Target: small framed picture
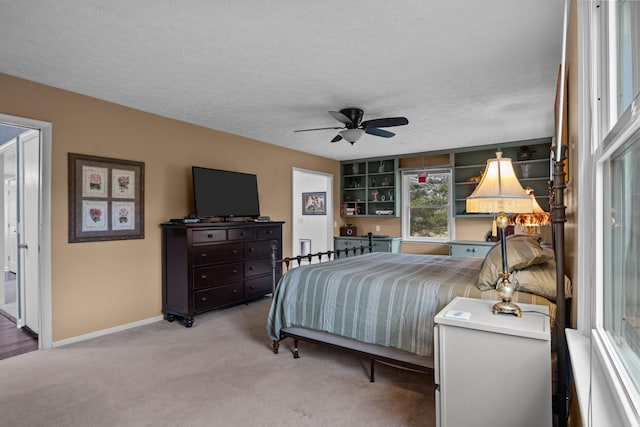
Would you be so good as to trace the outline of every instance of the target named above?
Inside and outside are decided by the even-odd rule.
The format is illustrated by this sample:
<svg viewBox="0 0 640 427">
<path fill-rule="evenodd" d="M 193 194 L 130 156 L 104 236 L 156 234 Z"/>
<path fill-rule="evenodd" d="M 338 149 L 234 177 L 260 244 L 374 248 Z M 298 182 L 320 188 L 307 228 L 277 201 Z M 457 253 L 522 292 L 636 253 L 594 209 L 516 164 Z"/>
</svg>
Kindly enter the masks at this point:
<svg viewBox="0 0 640 427">
<path fill-rule="evenodd" d="M 326 215 L 326 192 L 314 192 L 310 193 L 302 193 L 302 215 Z"/>
<path fill-rule="evenodd" d="M 144 163 L 140 162 L 68 153 L 69 181 L 69 230 L 68 237 L 69 243 L 112 240 L 139 239 L 144 238 Z"/>
<path fill-rule="evenodd" d="M 82 232 L 108 231 L 108 226 L 107 222 L 108 218 L 108 203 L 105 201 L 83 200 L 82 203 L 82 219 L 81 223 L 82 227 Z"/>
</svg>

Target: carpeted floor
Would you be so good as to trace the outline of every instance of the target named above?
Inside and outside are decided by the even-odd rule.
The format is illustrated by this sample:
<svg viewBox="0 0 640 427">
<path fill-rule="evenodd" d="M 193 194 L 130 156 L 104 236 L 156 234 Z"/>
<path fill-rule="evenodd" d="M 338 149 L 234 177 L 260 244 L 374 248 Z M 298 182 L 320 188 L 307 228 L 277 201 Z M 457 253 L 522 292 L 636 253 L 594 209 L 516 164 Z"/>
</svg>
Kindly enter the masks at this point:
<svg viewBox="0 0 640 427">
<path fill-rule="evenodd" d="M 376 383 L 370 383 L 367 376 L 368 362 L 344 352 L 301 342 L 301 359 L 293 359 L 290 353 L 291 340 L 283 341 L 278 355 L 273 354 L 264 327 L 271 299 L 199 315 L 192 329 L 164 321 L 99 338 L 46 351 L 37 351 L 0 361 L 0 425 L 23 426 L 286 426 L 435 426 L 434 389 L 432 376 L 380 365 L 376 365 Z"/>
</svg>

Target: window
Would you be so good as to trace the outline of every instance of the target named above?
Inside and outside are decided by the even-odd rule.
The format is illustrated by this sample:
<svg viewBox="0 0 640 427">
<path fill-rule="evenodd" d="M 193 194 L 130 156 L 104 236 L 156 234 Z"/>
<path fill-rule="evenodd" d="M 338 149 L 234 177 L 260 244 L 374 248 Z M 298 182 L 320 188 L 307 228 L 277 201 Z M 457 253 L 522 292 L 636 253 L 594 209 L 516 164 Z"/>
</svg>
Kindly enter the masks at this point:
<svg viewBox="0 0 640 427">
<path fill-rule="evenodd" d="M 619 28 L 617 32 L 617 58 L 615 62 L 617 73 L 617 87 L 616 94 L 618 98 L 618 118 L 629 106 L 635 95 L 640 92 L 640 55 L 638 54 L 640 47 L 640 6 L 634 1 L 622 1 L 617 3 L 617 19 Z"/>
<path fill-rule="evenodd" d="M 403 195 L 402 226 L 403 240 L 410 241 L 441 242 L 449 240 L 451 235 L 451 220 L 452 215 L 451 190 L 451 169 L 427 169 L 419 171 L 403 171 L 402 188 Z"/>
<path fill-rule="evenodd" d="M 588 199 L 590 190 L 596 195 L 590 207 L 598 206 L 595 219 L 590 218 L 597 230 L 595 254 L 590 255 L 586 252 L 578 258 L 586 290 L 591 289 L 584 308 L 592 333 L 593 348 L 599 355 L 617 400 L 622 402 L 628 419 L 637 419 L 640 414 L 640 266 L 637 262 L 640 258 L 640 115 L 637 110 L 640 103 L 640 41 L 639 36 L 640 2 L 631 1 L 584 3 L 590 8 L 588 21 L 598 36 L 591 40 L 594 56 L 590 59 L 594 75 L 592 80 L 590 105 L 594 113 L 594 151 L 590 154 L 587 145 L 581 143 L 581 149 L 596 173 L 594 180 L 584 174 L 579 185 L 588 184 L 579 191 Z M 580 246 L 588 242 L 589 224 L 585 221 L 579 228 L 586 228 Z M 590 208 L 580 202 L 579 208 Z"/>
<path fill-rule="evenodd" d="M 636 132 L 634 136 L 628 139 L 617 149 L 610 156 L 603 165 L 603 188 L 604 204 L 608 209 L 607 227 L 603 227 L 603 309 L 602 330 L 611 343 L 636 389 L 640 390 L 640 268 L 638 261 L 640 257 L 640 184 L 640 132 Z"/>
</svg>

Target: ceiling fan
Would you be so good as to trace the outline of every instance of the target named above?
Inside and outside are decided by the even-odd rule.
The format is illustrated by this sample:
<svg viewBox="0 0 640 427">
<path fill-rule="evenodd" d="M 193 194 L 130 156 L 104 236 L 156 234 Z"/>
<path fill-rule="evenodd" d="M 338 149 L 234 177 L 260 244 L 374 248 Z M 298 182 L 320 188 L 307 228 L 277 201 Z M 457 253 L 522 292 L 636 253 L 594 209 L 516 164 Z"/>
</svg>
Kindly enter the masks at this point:
<svg viewBox="0 0 640 427">
<path fill-rule="evenodd" d="M 354 108 L 346 108 L 339 111 L 329 111 L 329 114 L 346 126 L 339 127 L 328 127 L 297 130 L 293 132 L 303 132 L 330 129 L 343 129 L 330 141 L 333 143 L 344 139 L 353 145 L 365 133 L 381 137 L 388 138 L 392 137 L 396 134 L 379 128 L 384 127 L 390 127 L 408 125 L 408 119 L 404 117 L 391 117 L 362 121 L 364 113 L 362 109 Z"/>
</svg>

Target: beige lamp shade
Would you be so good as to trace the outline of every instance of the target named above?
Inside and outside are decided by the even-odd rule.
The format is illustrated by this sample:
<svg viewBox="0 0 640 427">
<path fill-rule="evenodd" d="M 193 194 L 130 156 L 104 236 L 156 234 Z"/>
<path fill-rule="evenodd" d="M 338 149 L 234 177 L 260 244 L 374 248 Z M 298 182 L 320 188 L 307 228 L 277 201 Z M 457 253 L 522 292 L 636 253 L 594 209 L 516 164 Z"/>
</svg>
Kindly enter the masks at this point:
<svg viewBox="0 0 640 427">
<path fill-rule="evenodd" d="M 478 185 L 474 191 L 466 200 L 466 212 L 471 213 L 532 213 L 534 209 L 533 203 L 536 199 L 530 197 L 522 186 L 517 178 L 510 158 L 502 158 L 502 152 L 496 152 L 496 158 L 487 160 L 487 164 L 483 175 Z"/>
</svg>

